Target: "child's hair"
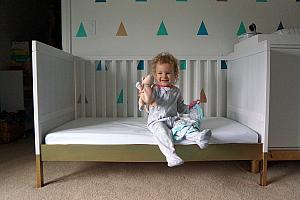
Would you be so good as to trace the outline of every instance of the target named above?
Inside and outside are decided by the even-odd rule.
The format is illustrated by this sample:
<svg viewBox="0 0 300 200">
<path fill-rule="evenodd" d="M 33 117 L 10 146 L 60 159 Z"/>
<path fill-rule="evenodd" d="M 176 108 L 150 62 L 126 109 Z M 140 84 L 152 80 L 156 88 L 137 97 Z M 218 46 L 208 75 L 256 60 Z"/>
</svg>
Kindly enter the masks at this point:
<svg viewBox="0 0 300 200">
<path fill-rule="evenodd" d="M 152 68 L 152 72 L 154 76 L 156 72 L 156 66 L 159 62 L 159 64 L 163 64 L 167 63 L 171 65 L 172 66 L 174 70 L 174 74 L 177 79 L 179 74 L 178 60 L 171 54 L 167 52 L 164 52 L 160 53 L 153 58 L 151 64 Z"/>
</svg>

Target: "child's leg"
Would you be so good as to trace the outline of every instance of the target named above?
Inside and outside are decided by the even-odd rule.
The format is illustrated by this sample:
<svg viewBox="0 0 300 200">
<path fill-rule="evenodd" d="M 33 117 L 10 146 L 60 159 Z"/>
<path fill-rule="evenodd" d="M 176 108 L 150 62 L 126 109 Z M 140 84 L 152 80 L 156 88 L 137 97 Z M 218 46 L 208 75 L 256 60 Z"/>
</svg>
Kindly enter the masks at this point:
<svg viewBox="0 0 300 200">
<path fill-rule="evenodd" d="M 187 134 L 186 134 L 185 138 L 190 141 L 196 142 L 197 145 L 202 149 L 206 148 L 208 146 L 209 140 L 212 134 L 211 130 L 207 129 L 205 129 L 199 132 L 195 132 Z"/>
<path fill-rule="evenodd" d="M 183 164 L 184 161 L 176 154 L 172 138 L 171 134 L 171 130 L 167 127 L 167 125 L 162 122 L 157 122 L 153 124 L 152 124 L 148 127 L 151 132 L 152 132 L 157 143 L 161 151 L 165 156 L 168 163 L 168 166 L 171 167 Z"/>
</svg>

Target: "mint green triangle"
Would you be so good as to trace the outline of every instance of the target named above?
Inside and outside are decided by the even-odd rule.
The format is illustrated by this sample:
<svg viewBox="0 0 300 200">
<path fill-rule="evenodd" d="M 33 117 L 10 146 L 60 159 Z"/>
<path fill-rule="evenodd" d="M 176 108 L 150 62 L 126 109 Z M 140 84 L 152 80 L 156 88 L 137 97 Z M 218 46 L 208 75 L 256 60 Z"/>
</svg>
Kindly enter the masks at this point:
<svg viewBox="0 0 300 200">
<path fill-rule="evenodd" d="M 186 70 L 186 60 L 180 60 L 180 69 L 182 70 Z"/>
<path fill-rule="evenodd" d="M 202 21 L 199 29 L 197 35 L 208 35 L 208 34 L 207 30 L 203 21 Z"/>
<path fill-rule="evenodd" d="M 87 37 L 87 35 L 84 27 L 82 22 L 81 22 L 77 33 L 76 36 L 77 37 Z"/>
<path fill-rule="evenodd" d="M 123 103 L 123 89 L 122 89 L 117 100 L 117 104 L 119 104 Z"/>
<path fill-rule="evenodd" d="M 159 30 L 158 29 L 157 35 L 168 35 L 168 33 L 165 26 L 163 20 L 160 25 Z"/>
<path fill-rule="evenodd" d="M 237 33 L 238 37 L 239 36 L 243 34 L 246 33 L 246 30 L 243 22 L 241 22 L 239 29 Z"/>
</svg>

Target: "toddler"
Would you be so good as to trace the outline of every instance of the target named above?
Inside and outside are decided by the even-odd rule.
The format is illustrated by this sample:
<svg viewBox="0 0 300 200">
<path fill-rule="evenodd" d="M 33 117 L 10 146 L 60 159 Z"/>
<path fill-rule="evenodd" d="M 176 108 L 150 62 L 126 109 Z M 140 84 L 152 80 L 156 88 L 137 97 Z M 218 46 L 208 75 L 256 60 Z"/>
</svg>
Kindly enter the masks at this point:
<svg viewBox="0 0 300 200">
<path fill-rule="evenodd" d="M 178 60 L 172 55 L 168 53 L 159 53 L 152 61 L 152 71 L 154 78 L 155 76 L 156 83 L 153 89 L 153 96 L 157 105 L 149 108 L 149 112 L 147 125 L 149 130 L 153 133 L 154 137 L 157 142 L 160 149 L 166 158 L 169 167 L 179 166 L 185 162 L 176 154 L 175 150 L 173 138 L 172 129 L 179 125 L 184 128 L 182 119 L 179 118 L 178 113 L 189 114 L 190 110 L 198 101 L 194 101 L 189 105 L 184 104 L 180 89 L 174 85 L 178 77 L 179 72 L 178 65 Z M 181 136 L 177 138 L 190 140 L 196 142 L 201 149 L 205 148 L 207 145 L 212 132 L 208 129 L 202 130 L 196 128 L 191 132 L 186 132 Z M 177 134 L 181 132 L 175 131 Z M 184 130 L 182 127 L 180 130 Z"/>
</svg>

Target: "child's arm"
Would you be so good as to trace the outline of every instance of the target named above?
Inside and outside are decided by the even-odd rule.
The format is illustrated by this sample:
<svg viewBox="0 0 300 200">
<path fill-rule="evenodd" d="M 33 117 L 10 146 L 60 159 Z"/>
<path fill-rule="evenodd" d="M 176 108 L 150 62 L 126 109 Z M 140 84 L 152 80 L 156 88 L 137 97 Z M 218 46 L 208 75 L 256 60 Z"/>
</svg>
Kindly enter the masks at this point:
<svg viewBox="0 0 300 200">
<path fill-rule="evenodd" d="M 189 106 L 185 104 L 183 98 L 181 94 L 180 93 L 177 103 L 177 112 L 181 114 L 188 114 L 190 109 L 189 110 Z"/>
<path fill-rule="evenodd" d="M 191 101 L 189 105 L 184 104 L 184 101 L 182 96 L 180 92 L 180 94 L 177 102 L 177 112 L 181 114 L 188 114 L 190 113 L 190 109 L 194 107 L 193 106 L 196 104 L 198 104 L 201 102 L 198 100 L 193 100 L 192 103 Z"/>
</svg>

